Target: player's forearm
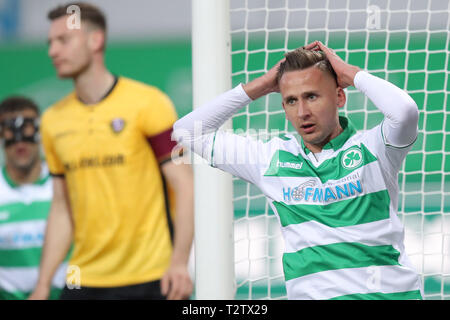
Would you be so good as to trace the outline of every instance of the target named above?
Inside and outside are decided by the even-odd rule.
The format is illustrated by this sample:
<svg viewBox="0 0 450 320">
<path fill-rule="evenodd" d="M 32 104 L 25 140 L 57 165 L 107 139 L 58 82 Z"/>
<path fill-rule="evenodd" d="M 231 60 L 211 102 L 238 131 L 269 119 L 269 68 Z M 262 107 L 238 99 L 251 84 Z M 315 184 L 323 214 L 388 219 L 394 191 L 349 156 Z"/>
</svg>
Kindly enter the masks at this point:
<svg viewBox="0 0 450 320">
<path fill-rule="evenodd" d="M 174 125 L 174 135 L 178 142 L 182 143 L 192 149 L 193 145 L 192 142 L 204 135 L 212 133 L 218 129 L 239 110 L 251 102 L 251 100 L 243 89 L 241 85 L 238 86 L 224 93 L 200 107 L 195 109 L 190 113 L 177 121 Z"/>
<path fill-rule="evenodd" d="M 49 288 L 56 270 L 63 261 L 69 250 L 72 242 L 73 228 L 69 212 L 66 204 L 61 201 L 53 201 L 52 204 L 48 219 L 43 248 L 40 266 L 40 270 L 38 282 L 38 286 Z"/>
<path fill-rule="evenodd" d="M 189 195 L 177 197 L 177 205 L 177 209 L 175 214 L 174 231 L 174 242 L 172 258 L 172 263 L 187 265 L 188 262 L 194 234 L 193 201 L 192 202 L 193 196 L 192 192 L 193 188 L 189 188 L 190 192 L 186 192 L 188 188 L 182 193 L 187 193 Z"/>
<path fill-rule="evenodd" d="M 354 81 L 355 87 L 365 94 L 385 116 L 385 119 L 383 128 L 386 139 L 392 144 L 398 146 L 404 146 L 413 142 L 417 135 L 417 127 L 419 115 L 417 106 L 413 99 L 404 91 L 387 81 L 362 71 L 356 74 Z"/>
<path fill-rule="evenodd" d="M 170 183 L 175 192 L 176 209 L 174 223 L 174 242 L 172 258 L 172 263 L 179 264 L 183 264 L 187 265 L 194 235 L 194 196 L 193 173 L 191 167 L 182 163 L 183 168 L 177 168 L 177 174 L 172 176 Z"/>
</svg>

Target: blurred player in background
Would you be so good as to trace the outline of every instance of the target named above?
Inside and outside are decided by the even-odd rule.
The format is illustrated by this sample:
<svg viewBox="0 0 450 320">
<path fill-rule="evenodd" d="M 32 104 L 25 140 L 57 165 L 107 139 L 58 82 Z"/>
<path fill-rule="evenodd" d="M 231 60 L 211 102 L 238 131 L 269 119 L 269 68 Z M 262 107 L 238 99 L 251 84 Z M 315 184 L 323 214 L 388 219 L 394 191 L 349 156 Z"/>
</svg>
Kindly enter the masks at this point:
<svg viewBox="0 0 450 320">
<path fill-rule="evenodd" d="M 47 219 L 52 197 L 52 181 L 46 165 L 40 158 L 39 137 L 39 109 L 33 101 L 24 97 L 12 96 L 0 102 L 0 137 L 2 141 L 5 158 L 5 163 L 0 175 L 0 299 L 26 299 L 35 287 L 38 279 L 38 271 Z M 49 297 L 54 299 L 59 297 L 65 282 L 66 264 L 62 263 L 53 279 Z"/>
<path fill-rule="evenodd" d="M 44 148 L 50 172 L 54 177 L 54 196 L 45 241 L 38 286 L 31 299 L 42 299 L 48 296 L 50 280 L 73 239 L 74 249 L 70 264 L 79 268 L 81 289 L 64 289 L 60 299 L 188 299 L 193 288 L 188 269 L 188 262 L 193 236 L 193 182 L 191 166 L 171 162 L 171 152 L 175 144 L 171 139 L 172 126 L 178 116 L 169 98 L 157 88 L 129 79 L 111 74 L 105 66 L 104 55 L 106 44 L 106 20 L 104 14 L 95 6 L 82 2 L 58 7 L 50 11 L 49 54 L 59 77 L 73 79 L 75 90 L 46 111 L 42 120 L 41 131 Z M 174 191 L 175 209 L 173 226 L 167 194 L 168 186 Z M 81 13 L 81 25 L 77 26 L 71 11 L 66 9 L 75 4 Z"/>
<path fill-rule="evenodd" d="M 235 175 L 257 186 L 266 196 L 280 223 L 285 244 L 283 263 L 288 299 L 422 299 L 420 278 L 406 255 L 403 242 L 404 228 L 397 215 L 398 201 L 398 173 L 402 163 L 417 137 L 419 112 L 416 103 L 407 93 L 390 83 L 346 63 L 332 50 L 317 41 L 301 49 L 288 52 L 283 60 L 264 75 L 225 93 L 177 121 L 174 127 L 178 139 L 208 160 L 211 165 Z M 272 92 L 280 92 L 286 118 L 296 130 L 297 136 L 289 135 L 264 142 L 218 130 L 221 125 L 239 110 L 251 102 Z M 384 121 L 368 131 L 357 132 L 349 120 L 338 112 L 346 103 L 345 87 L 354 86 L 368 97 L 384 115 Z M 199 121 L 203 124 L 202 131 L 194 129 L 194 124 Z"/>
</svg>

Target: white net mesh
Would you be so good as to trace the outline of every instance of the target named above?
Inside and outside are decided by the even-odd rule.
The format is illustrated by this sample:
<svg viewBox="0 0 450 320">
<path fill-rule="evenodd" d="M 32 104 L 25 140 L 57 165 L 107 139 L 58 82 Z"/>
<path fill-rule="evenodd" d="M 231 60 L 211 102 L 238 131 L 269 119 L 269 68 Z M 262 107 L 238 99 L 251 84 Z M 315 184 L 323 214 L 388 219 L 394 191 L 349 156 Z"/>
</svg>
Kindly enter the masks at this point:
<svg viewBox="0 0 450 320">
<path fill-rule="evenodd" d="M 399 205 L 399 214 L 405 225 L 405 243 L 407 252 L 422 277 L 426 299 L 450 299 L 450 162 L 449 35 L 449 0 L 444 0 L 332 0 L 231 0 L 232 80 L 234 86 L 241 82 L 245 83 L 264 73 L 288 51 L 318 39 L 335 50 L 343 59 L 395 84 L 409 92 L 420 108 L 419 136 L 399 175 L 400 198 Z M 283 243 L 277 222 L 264 197 L 258 189 L 240 180 L 234 179 L 235 230 L 235 252 L 237 288 L 236 299 L 286 299 L 281 262 Z M 256 101 L 233 118 L 234 129 L 279 130 L 283 132 L 294 132 L 285 119 L 279 95 L 273 94 Z M 381 121 L 382 115 L 366 97 L 353 88 L 347 88 L 347 106 L 342 110 L 359 130 L 372 128 Z"/>
</svg>

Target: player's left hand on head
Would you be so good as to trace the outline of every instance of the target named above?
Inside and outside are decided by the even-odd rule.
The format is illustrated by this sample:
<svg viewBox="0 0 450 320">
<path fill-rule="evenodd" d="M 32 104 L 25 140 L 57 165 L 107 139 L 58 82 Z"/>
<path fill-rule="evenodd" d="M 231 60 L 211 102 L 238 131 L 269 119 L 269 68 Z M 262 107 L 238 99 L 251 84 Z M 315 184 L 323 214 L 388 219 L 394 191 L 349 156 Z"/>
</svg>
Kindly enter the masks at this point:
<svg viewBox="0 0 450 320">
<path fill-rule="evenodd" d="M 341 88 L 345 88 L 349 86 L 354 86 L 354 78 L 357 72 L 361 70 L 359 67 L 351 65 L 342 60 L 335 52 L 335 51 L 327 47 L 320 41 L 315 41 L 303 47 L 306 50 L 320 51 L 324 52 L 333 68 L 336 73 L 337 77 L 338 84 Z"/>
<path fill-rule="evenodd" d="M 188 271 L 187 266 L 182 264 L 176 265 L 172 264 L 161 279 L 161 293 L 169 300 L 175 300 L 188 299 L 192 293 L 193 289 L 193 284 Z"/>
</svg>

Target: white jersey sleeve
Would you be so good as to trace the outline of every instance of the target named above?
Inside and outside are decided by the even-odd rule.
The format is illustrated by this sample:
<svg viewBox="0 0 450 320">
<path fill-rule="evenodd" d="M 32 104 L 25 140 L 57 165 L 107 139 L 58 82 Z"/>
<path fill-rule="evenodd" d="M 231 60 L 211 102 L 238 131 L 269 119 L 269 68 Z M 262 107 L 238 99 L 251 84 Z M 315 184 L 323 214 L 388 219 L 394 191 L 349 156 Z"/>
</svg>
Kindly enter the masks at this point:
<svg viewBox="0 0 450 320">
<path fill-rule="evenodd" d="M 413 99 L 404 91 L 387 81 L 360 70 L 356 75 L 354 81 L 355 87 L 366 95 L 384 115 L 385 117 L 382 123 L 367 132 L 367 143 L 377 152 L 377 156 L 386 170 L 389 172 L 398 172 L 404 159 L 411 148 L 417 137 L 418 129 L 418 121 L 419 115 L 417 106 Z"/>
<path fill-rule="evenodd" d="M 273 141 L 266 143 L 248 136 L 243 136 L 220 130 L 216 132 L 213 140 L 213 144 L 211 150 L 211 166 L 218 168 L 255 185 L 260 186 L 260 181 L 264 170 L 268 167 L 271 157 L 275 150 Z"/>
</svg>

